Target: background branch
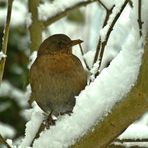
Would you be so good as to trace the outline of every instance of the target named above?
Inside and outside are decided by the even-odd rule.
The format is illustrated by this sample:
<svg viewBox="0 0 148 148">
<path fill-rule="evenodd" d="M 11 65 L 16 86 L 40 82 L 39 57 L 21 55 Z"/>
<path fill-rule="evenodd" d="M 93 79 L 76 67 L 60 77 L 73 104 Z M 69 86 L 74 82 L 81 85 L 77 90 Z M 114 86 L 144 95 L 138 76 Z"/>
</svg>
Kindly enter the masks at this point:
<svg viewBox="0 0 148 148">
<path fill-rule="evenodd" d="M 43 21 L 44 28 L 48 27 L 50 25 L 60 19 L 64 17 L 69 13 L 73 11 L 75 9 L 77 9 L 83 6 L 85 6 L 91 3 L 98 1 L 99 0 L 89 0 L 81 2 L 80 2 L 72 6 L 65 9 L 64 11 L 62 10 L 56 14 L 50 17 L 45 21 Z"/>
<path fill-rule="evenodd" d="M 4 29 L 4 34 L 2 40 L 2 50 L 0 51 L 4 52 L 2 53 L 6 55 L 7 51 L 7 47 L 9 34 L 10 22 L 11 18 L 12 6 L 13 0 L 8 0 L 7 15 L 6 23 Z M 1 82 L 3 77 L 5 64 L 6 60 L 6 58 L 2 58 L 0 61 L 0 84 Z"/>
<path fill-rule="evenodd" d="M 43 25 L 41 21 L 39 21 L 38 16 L 38 12 L 39 0 L 28 0 L 28 7 L 29 11 L 31 14 L 32 23 L 29 27 L 30 41 L 30 48 L 32 51 L 37 50 L 38 50 L 39 47 L 42 41 L 42 37 Z"/>
</svg>

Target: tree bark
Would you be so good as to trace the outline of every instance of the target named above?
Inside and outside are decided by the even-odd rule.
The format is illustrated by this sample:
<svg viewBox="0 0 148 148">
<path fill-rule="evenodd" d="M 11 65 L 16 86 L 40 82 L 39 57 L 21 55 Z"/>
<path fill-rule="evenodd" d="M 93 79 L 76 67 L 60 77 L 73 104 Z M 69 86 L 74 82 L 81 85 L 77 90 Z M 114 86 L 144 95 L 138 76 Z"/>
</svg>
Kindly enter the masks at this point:
<svg viewBox="0 0 148 148">
<path fill-rule="evenodd" d="M 30 26 L 29 26 L 30 42 L 30 47 L 31 51 L 39 50 L 38 49 L 42 41 L 42 36 L 43 26 L 42 21 L 39 20 L 38 16 L 38 12 L 39 0 L 28 0 L 28 7 L 29 11 L 31 14 L 31 18 L 32 22 Z"/>
</svg>

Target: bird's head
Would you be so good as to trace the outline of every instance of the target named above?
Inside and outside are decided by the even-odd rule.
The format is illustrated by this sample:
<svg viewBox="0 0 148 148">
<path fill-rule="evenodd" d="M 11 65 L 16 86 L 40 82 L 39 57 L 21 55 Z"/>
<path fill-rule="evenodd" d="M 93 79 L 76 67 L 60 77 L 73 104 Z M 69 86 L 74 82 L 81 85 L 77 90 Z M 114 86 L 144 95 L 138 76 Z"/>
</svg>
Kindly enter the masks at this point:
<svg viewBox="0 0 148 148">
<path fill-rule="evenodd" d="M 71 53 L 72 51 L 72 46 L 82 43 L 83 41 L 79 39 L 77 40 L 71 40 L 67 35 L 63 34 L 57 34 L 53 35 L 44 40 L 40 46 L 38 51 L 38 55 L 49 54 L 47 53 L 56 52 L 60 52 Z"/>
</svg>

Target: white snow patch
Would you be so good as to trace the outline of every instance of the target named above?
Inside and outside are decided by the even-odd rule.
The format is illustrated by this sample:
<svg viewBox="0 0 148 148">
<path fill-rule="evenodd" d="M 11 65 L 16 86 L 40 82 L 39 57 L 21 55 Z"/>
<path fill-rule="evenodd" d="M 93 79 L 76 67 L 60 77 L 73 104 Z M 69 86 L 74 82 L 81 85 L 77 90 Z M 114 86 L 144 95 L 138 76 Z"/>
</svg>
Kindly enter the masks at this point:
<svg viewBox="0 0 148 148">
<path fill-rule="evenodd" d="M 1 51 L 0 54 L 0 61 L 2 58 L 6 58 L 8 56 Z"/>
<path fill-rule="evenodd" d="M 0 123 L 0 135 L 1 133 L 2 137 L 6 138 L 5 137 L 13 138 L 14 137 L 16 133 L 15 129 L 11 126 L 7 124 L 5 124 L 1 122 Z"/>
</svg>

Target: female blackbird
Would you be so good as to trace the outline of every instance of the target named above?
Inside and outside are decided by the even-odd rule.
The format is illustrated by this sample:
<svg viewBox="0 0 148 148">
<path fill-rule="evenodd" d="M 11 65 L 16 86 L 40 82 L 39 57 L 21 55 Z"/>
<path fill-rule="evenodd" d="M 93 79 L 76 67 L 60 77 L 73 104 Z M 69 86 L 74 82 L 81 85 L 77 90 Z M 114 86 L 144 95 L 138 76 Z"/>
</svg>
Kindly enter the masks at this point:
<svg viewBox="0 0 148 148">
<path fill-rule="evenodd" d="M 87 75 L 81 64 L 80 60 L 74 55 L 72 53 L 72 46 L 79 44 L 83 41 L 79 40 L 72 40 L 67 36 L 63 34 L 56 34 L 49 37 L 45 40 L 44 40 L 39 49 L 37 57 L 30 70 L 30 83 L 32 91 L 32 93 L 30 99 L 30 103 L 34 100 L 35 100 L 42 110 L 49 114 L 51 111 L 53 115 L 57 116 L 61 114 L 72 112 L 73 108 L 75 104 L 75 96 L 79 94 L 84 87 L 86 86 L 87 80 Z"/>
</svg>

